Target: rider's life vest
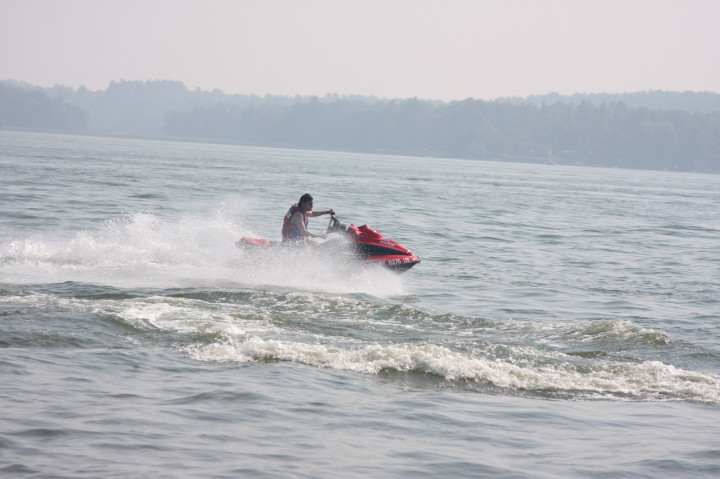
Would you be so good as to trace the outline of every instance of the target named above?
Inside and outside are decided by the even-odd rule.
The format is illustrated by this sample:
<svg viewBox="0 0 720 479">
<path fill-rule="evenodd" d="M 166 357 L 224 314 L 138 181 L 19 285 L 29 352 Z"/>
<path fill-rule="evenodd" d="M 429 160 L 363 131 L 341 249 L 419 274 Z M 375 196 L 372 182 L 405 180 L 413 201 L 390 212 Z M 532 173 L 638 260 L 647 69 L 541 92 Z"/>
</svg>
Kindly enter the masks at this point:
<svg viewBox="0 0 720 479">
<path fill-rule="evenodd" d="M 303 240 L 304 236 L 297 225 L 290 222 L 290 219 L 294 213 L 300 211 L 303 217 L 303 221 L 306 229 L 309 221 L 307 214 L 299 209 L 298 205 L 294 203 L 290 208 L 284 218 L 282 230 L 282 237 L 283 241 L 296 241 Z"/>
</svg>

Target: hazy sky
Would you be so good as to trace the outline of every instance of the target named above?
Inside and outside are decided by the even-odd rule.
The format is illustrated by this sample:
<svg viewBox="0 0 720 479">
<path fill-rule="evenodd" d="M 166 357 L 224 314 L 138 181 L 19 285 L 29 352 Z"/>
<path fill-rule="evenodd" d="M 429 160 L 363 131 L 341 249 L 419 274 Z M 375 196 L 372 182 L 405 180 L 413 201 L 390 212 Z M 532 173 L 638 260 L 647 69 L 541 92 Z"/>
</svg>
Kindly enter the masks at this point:
<svg viewBox="0 0 720 479">
<path fill-rule="evenodd" d="M 219 89 L 229 93 L 301 95 L 352 94 L 449 100 L 472 97 L 483 99 L 559 92 L 563 94 L 652 90 L 720 91 L 720 0 L 0 0 L 0 78 L 21 80 L 43 86 L 58 84 L 104 90 L 112 80 L 181 80 L 190 88 Z"/>
</svg>

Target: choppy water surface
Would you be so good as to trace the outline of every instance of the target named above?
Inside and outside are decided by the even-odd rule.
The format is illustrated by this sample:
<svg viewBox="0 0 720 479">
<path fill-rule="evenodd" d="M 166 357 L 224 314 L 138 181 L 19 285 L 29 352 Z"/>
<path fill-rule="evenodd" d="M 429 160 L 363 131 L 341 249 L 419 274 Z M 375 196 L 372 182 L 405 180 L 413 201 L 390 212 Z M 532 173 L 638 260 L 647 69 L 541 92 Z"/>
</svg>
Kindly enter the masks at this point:
<svg viewBox="0 0 720 479">
<path fill-rule="evenodd" d="M 281 477 L 717 477 L 720 473 L 720 178 L 716 175 L 563 167 L 7 132 L 0 132 L 0 472 L 3 477 Z M 242 235 L 278 239 L 282 214 L 305 191 L 314 194 L 316 209 L 334 208 L 344 223 L 369 224 L 420 255 L 422 263 L 402 276 L 301 250 L 248 256 L 232 244 Z M 311 219 L 311 229 L 321 231 L 328 222 L 324 217 Z"/>
</svg>

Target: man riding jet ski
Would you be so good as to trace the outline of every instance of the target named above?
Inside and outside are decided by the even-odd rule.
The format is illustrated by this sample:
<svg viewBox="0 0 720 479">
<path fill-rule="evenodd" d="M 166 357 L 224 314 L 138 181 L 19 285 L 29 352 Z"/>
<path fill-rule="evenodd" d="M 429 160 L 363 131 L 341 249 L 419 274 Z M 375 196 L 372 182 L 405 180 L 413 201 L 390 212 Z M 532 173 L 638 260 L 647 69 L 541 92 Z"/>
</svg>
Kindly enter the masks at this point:
<svg viewBox="0 0 720 479">
<path fill-rule="evenodd" d="M 332 209 L 322 212 L 316 212 L 312 211 L 313 203 L 313 199 L 311 195 L 307 193 L 302 195 L 297 204 L 292 205 L 286 214 L 283 220 L 282 235 L 282 242 L 289 242 L 306 241 L 318 243 L 315 238 L 326 238 L 328 235 L 314 234 L 307 230 L 308 218 L 326 214 L 335 215 L 335 211 Z"/>
<path fill-rule="evenodd" d="M 309 243 L 322 249 L 333 241 L 321 243 L 319 239 L 325 239 L 331 233 L 337 233 L 344 237 L 349 245 L 353 259 L 368 263 L 381 265 L 400 274 L 421 261 L 411 251 L 400 244 L 384 237 L 381 233 L 367 225 L 359 226 L 352 224 L 349 228 L 339 222 L 333 209 L 322 212 L 312 212 L 312 197 L 306 193 L 297 204 L 292 206 L 285 217 L 282 230 L 283 236 L 282 243 L 272 241 L 265 239 L 243 237 L 235 243 L 239 248 L 249 251 L 259 249 L 283 247 L 296 247 Z M 325 214 L 331 214 L 330 222 L 324 234 L 317 234 L 307 231 L 308 216 L 319 216 Z"/>
</svg>

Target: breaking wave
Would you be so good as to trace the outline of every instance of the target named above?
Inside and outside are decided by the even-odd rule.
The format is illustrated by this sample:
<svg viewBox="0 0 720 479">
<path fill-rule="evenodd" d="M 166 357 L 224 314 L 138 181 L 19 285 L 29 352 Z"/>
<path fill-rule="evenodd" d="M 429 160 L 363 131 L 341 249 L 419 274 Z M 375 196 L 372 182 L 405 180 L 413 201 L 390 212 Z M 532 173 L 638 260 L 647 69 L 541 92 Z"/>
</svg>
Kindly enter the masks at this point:
<svg viewBox="0 0 720 479">
<path fill-rule="evenodd" d="M 638 353 L 644 349 L 677 347 L 662 333 L 640 328 L 624 321 L 593 321 L 574 326 L 502 321 L 426 312 L 408 305 L 382 300 L 304 292 L 274 292 L 265 290 L 180 292 L 138 297 L 129 294 L 103 299 L 108 293 L 101 290 L 91 298 L 64 298 L 52 293 L 4 297 L 6 303 L 30 305 L 39 303 L 56 308 L 99 315 L 124 328 L 119 334 L 129 341 L 174 348 L 196 361 L 225 364 L 240 364 L 281 361 L 371 375 L 411 374 L 441 382 L 444 386 L 547 398 L 635 400 L 686 400 L 720 404 L 720 378 L 717 374 L 666 363 Z M 73 344 L 82 346 L 82 340 L 72 340 Z"/>
</svg>

